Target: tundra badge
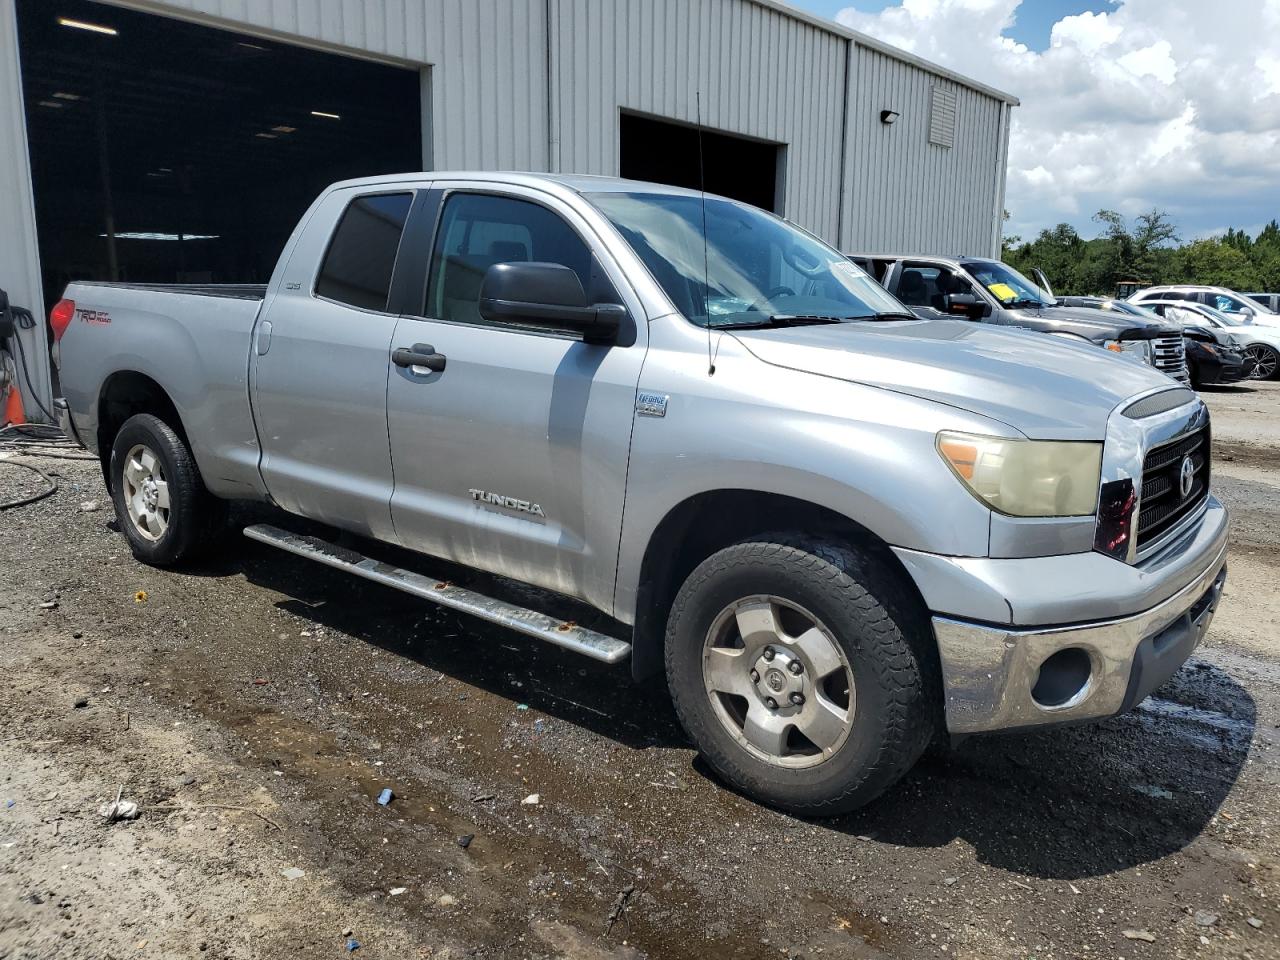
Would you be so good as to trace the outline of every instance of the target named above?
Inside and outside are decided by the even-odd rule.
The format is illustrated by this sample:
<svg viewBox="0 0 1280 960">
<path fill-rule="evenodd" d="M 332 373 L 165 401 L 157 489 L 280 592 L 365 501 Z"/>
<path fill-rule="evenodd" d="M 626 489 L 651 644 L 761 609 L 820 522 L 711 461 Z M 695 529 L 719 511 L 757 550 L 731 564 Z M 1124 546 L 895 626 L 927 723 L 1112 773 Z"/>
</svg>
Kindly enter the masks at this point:
<svg viewBox="0 0 1280 960">
<path fill-rule="evenodd" d="M 545 519 L 545 512 L 539 504 L 473 488 L 468 491 L 474 501 L 480 502 L 528 513 Z"/>
</svg>

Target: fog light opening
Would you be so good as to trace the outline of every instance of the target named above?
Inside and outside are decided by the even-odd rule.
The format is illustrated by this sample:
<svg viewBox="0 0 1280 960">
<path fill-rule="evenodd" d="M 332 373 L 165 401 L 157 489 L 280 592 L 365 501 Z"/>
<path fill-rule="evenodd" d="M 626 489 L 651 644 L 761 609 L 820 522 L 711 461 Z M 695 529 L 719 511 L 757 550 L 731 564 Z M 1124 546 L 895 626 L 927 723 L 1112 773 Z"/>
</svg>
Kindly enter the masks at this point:
<svg viewBox="0 0 1280 960">
<path fill-rule="evenodd" d="M 1046 708 L 1062 708 L 1081 698 L 1086 691 L 1092 674 L 1092 660 L 1084 649 L 1076 647 L 1058 651 L 1048 658 L 1041 664 L 1037 680 L 1031 691 L 1032 697 L 1039 706 Z"/>
</svg>

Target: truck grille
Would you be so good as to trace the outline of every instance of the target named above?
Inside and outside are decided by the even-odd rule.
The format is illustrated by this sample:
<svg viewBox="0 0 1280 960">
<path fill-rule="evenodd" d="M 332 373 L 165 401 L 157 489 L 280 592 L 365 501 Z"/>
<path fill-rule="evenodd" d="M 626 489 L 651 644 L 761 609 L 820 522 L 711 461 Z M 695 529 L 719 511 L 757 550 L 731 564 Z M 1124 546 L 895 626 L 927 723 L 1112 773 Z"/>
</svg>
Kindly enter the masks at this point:
<svg viewBox="0 0 1280 960">
<path fill-rule="evenodd" d="M 1153 544 L 1205 501 L 1208 495 L 1210 478 L 1210 434 L 1207 426 L 1196 432 L 1151 450 L 1144 460 L 1136 543 L 1139 551 Z M 1182 490 L 1183 461 L 1190 459 L 1191 481 L 1189 490 L 1184 494 Z"/>
<path fill-rule="evenodd" d="M 1162 372 L 1174 377 L 1185 376 L 1185 348 L 1183 336 L 1169 336 L 1157 338 L 1152 341 L 1153 353 L 1153 365 Z"/>
</svg>

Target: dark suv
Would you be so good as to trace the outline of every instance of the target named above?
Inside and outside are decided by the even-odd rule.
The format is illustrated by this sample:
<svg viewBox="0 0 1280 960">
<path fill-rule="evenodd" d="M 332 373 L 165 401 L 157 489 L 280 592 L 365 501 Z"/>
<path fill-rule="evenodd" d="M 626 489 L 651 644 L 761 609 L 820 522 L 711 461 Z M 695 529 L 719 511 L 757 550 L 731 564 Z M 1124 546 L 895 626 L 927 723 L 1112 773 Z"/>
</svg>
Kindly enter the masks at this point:
<svg viewBox="0 0 1280 960">
<path fill-rule="evenodd" d="M 850 260 L 863 268 L 920 317 L 948 316 L 1007 326 L 1014 326 L 1083 341 L 1153 366 L 1181 382 L 1188 382 L 1182 329 L 1163 321 L 1089 307 L 1065 306 L 1055 299 L 1042 275 L 1039 286 L 999 260 L 974 257 L 943 257 L 923 255 L 881 255 L 847 254 Z"/>
</svg>

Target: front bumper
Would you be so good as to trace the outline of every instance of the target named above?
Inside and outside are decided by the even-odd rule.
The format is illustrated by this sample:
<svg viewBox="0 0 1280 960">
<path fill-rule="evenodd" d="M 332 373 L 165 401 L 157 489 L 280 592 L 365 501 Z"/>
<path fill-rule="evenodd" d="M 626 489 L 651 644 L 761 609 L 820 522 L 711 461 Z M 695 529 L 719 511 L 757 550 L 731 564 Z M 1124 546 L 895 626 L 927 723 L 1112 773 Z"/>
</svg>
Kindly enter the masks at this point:
<svg viewBox="0 0 1280 960">
<path fill-rule="evenodd" d="M 1224 507 L 1211 498 L 1210 509 L 1200 524 L 1162 552 L 1162 562 L 1145 572 L 1095 554 L 1053 558 L 1056 572 L 1066 577 L 1041 586 L 1060 593 L 1056 622 L 1036 626 L 974 622 L 935 612 L 932 620 L 943 672 L 947 728 L 956 735 L 1097 719 L 1129 710 L 1172 676 L 1201 641 L 1216 610 L 1226 576 L 1227 515 Z M 1129 573 L 1159 580 L 1158 603 L 1133 613 L 1102 619 L 1085 619 L 1119 600 Z M 1110 563 L 1113 574 L 1110 585 L 1091 580 L 1097 559 Z M 1078 577 L 1071 577 L 1063 567 L 1075 564 Z M 1013 611 L 1019 606 L 1016 594 L 1008 599 Z"/>
</svg>

